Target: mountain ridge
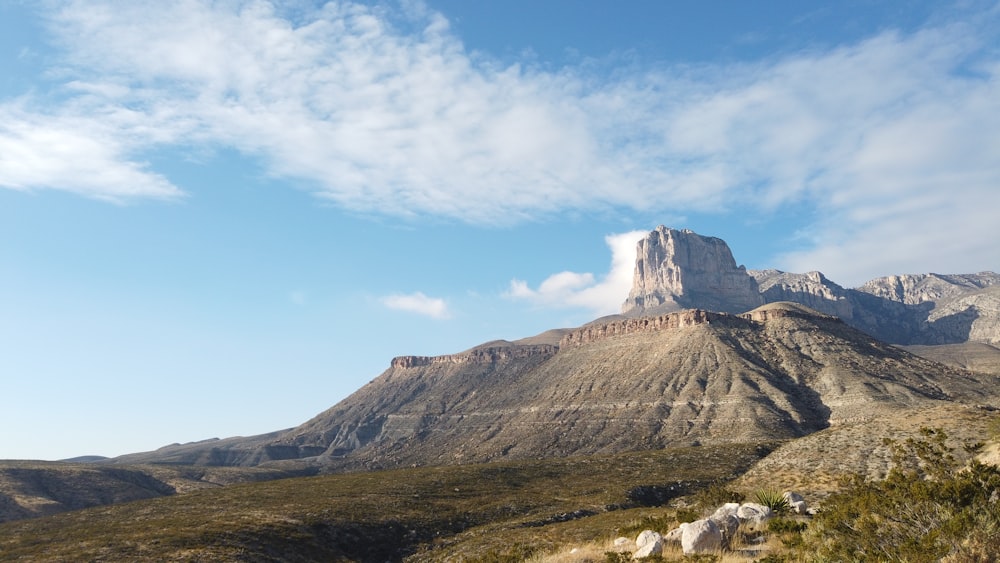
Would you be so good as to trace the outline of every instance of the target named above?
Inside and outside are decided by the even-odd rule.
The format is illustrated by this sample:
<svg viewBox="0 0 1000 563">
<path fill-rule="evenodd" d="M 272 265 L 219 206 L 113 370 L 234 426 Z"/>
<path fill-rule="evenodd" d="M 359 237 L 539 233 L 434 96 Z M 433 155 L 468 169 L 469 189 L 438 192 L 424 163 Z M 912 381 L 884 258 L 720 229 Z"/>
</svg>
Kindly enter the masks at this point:
<svg viewBox="0 0 1000 563">
<path fill-rule="evenodd" d="M 800 437 L 843 422 L 873 419 L 892 411 L 945 403 L 994 406 L 1000 393 L 994 376 L 947 367 L 885 343 L 952 341 L 982 319 L 1000 319 L 1000 299 L 993 313 L 989 308 L 994 291 L 1000 297 L 1000 276 L 992 274 L 886 276 L 867 283 L 860 289 L 845 289 L 818 272 L 800 274 L 738 267 L 725 240 L 660 226 L 638 242 L 634 283 L 619 315 L 610 315 L 575 328 L 556 329 L 515 341 L 493 340 L 452 355 L 393 357 L 387 370 L 343 400 L 295 428 L 247 438 L 231 438 L 210 443 L 178 445 L 116 458 L 115 463 L 167 462 L 180 464 L 314 466 L 333 471 L 547 456 L 583 455 L 709 443 Z M 978 354 L 975 365 L 992 365 Z"/>
<path fill-rule="evenodd" d="M 568 456 L 703 444 L 800 437 L 836 424 L 873 417 L 883 411 L 953 401 L 975 404 L 997 402 L 990 377 L 948 368 L 878 341 L 834 318 L 793 303 L 768 304 L 742 315 L 691 310 L 646 317 L 618 319 L 565 332 L 558 346 L 510 343 L 470 349 L 464 353 L 433 358 L 405 356 L 395 358 L 384 373 L 335 406 L 298 427 L 268 437 L 218 442 L 203 447 L 181 446 L 117 458 L 118 463 L 170 462 L 216 465 L 322 465 L 328 470 L 359 469 L 526 458 L 539 455 Z"/>
</svg>

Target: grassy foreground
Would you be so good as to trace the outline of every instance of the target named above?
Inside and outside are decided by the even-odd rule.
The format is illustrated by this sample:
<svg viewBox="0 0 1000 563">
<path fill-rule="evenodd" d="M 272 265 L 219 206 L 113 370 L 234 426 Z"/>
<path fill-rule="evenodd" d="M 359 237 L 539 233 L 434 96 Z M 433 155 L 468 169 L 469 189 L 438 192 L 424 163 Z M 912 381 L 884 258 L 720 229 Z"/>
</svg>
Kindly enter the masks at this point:
<svg viewBox="0 0 1000 563">
<path fill-rule="evenodd" d="M 770 446 L 731 445 L 644 452 L 608 456 L 421 468 L 288 479 L 235 485 L 163 498 L 100 507 L 0 525 L 0 560 L 65 561 L 293 561 L 500 560 L 557 548 L 571 542 L 605 537 L 644 514 L 644 508 L 716 480 L 733 478 L 770 451 Z"/>
</svg>

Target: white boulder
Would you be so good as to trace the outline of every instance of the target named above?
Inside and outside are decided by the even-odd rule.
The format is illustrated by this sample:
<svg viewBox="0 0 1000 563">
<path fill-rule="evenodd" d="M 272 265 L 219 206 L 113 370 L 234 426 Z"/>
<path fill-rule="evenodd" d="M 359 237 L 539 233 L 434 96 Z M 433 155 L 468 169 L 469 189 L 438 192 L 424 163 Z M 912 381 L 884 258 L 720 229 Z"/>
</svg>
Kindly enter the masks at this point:
<svg viewBox="0 0 1000 563">
<path fill-rule="evenodd" d="M 722 532 L 716 523 L 709 519 L 703 519 L 687 524 L 682 527 L 682 535 L 681 542 L 682 550 L 685 555 L 694 554 L 715 552 L 721 550 L 722 546 Z"/>
<path fill-rule="evenodd" d="M 726 503 L 721 506 L 714 512 L 710 518 L 720 518 L 726 515 L 731 515 L 736 516 L 740 505 L 739 503 Z"/>
<path fill-rule="evenodd" d="M 633 559 L 641 559 L 655 555 L 661 554 L 663 549 L 663 540 L 662 535 L 654 531 L 646 530 L 639 534 L 635 542 L 638 548 L 633 554 Z"/>
<path fill-rule="evenodd" d="M 800 495 L 794 492 L 790 491 L 783 492 L 783 497 L 790 503 L 795 502 L 804 501 L 804 498 Z"/>
<path fill-rule="evenodd" d="M 650 543 L 658 540 L 662 541 L 662 535 L 652 530 L 643 530 L 637 537 L 635 541 L 636 546 L 641 548 Z"/>
<path fill-rule="evenodd" d="M 722 534 L 723 541 L 723 545 L 731 545 L 732 540 L 739 528 L 740 524 L 738 517 L 733 514 L 724 513 L 720 515 L 713 514 L 709 519 L 715 523 L 719 528 Z"/>
<path fill-rule="evenodd" d="M 736 515 L 741 523 L 755 529 L 762 527 L 775 516 L 769 507 L 756 503 L 744 503 L 738 509 Z"/>
<path fill-rule="evenodd" d="M 794 492 L 787 491 L 782 494 L 788 502 L 790 510 L 795 514 L 801 515 L 805 515 L 809 513 L 807 504 L 802 496 Z"/>
</svg>

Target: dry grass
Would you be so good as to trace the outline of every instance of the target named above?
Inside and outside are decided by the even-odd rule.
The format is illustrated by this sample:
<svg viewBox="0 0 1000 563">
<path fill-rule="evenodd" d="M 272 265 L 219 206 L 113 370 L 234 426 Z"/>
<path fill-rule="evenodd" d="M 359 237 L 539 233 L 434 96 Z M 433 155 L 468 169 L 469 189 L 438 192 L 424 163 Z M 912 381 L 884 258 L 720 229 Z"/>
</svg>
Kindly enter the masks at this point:
<svg viewBox="0 0 1000 563">
<path fill-rule="evenodd" d="M 630 499 L 629 491 L 639 486 L 664 485 L 680 481 L 727 479 L 741 473 L 764 452 L 752 444 L 644 452 L 612 456 L 422 468 L 289 479 L 208 489 L 175 496 L 89 509 L 0 525 L 0 560 L 63 561 L 181 560 L 216 561 L 393 561 L 408 557 L 413 561 L 490 560 L 491 554 L 527 553 L 518 546 L 530 545 L 535 552 L 552 551 L 606 537 L 639 518 L 660 514 L 664 509 L 643 508 Z"/>
</svg>

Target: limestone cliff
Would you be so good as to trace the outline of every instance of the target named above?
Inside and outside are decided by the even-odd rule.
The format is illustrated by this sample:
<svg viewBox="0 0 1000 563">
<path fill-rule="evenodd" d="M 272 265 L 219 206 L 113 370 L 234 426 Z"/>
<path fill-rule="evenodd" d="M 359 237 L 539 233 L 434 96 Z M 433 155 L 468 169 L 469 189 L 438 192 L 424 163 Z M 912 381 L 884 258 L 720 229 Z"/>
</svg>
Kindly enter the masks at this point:
<svg viewBox="0 0 1000 563">
<path fill-rule="evenodd" d="M 917 305 L 928 302 L 937 302 L 967 294 L 992 286 L 1000 285 L 1000 275 L 990 272 L 981 272 L 976 274 L 943 275 L 939 274 L 894 275 L 873 279 L 860 286 L 856 290 L 884 299 L 909 305 Z"/>
<path fill-rule="evenodd" d="M 845 288 L 826 278 L 821 272 L 791 273 L 773 269 L 748 271 L 737 265 L 727 244 L 720 239 L 660 226 L 638 243 L 633 285 L 622 307 L 623 314 L 630 317 L 653 316 L 681 309 L 700 309 L 719 312 L 741 313 L 763 304 L 784 301 L 799 303 L 824 314 L 838 317 L 852 326 L 890 343 L 906 345 L 935 345 L 967 342 L 1000 343 L 1000 275 L 990 272 L 950 275 L 933 274 L 895 275 L 874 279 L 855 289 Z"/>
<path fill-rule="evenodd" d="M 727 244 L 719 238 L 702 236 L 689 230 L 677 230 L 660 225 L 638 243 L 633 286 L 622 310 L 625 315 L 659 313 L 691 308 L 700 308 L 721 312 L 740 313 L 761 305 L 763 300 L 756 283 L 743 266 L 738 267 Z"/>
<path fill-rule="evenodd" d="M 827 279 L 822 273 L 815 271 L 802 274 L 790 273 L 772 269 L 766 270 L 750 270 L 749 273 L 757 282 L 765 303 L 785 301 L 799 303 L 820 312 L 846 319 L 853 319 L 853 302 L 850 298 L 850 291 Z"/>
<path fill-rule="evenodd" d="M 965 342 L 1000 343 L 1000 276 L 991 272 L 954 275 L 926 274 L 886 276 L 869 281 L 857 288 L 846 289 L 829 280 L 819 272 L 803 274 L 788 273 L 777 270 L 749 271 L 757 281 L 766 302 L 791 301 L 803 304 L 824 313 L 837 316 L 853 326 L 888 342 L 906 345 L 926 345 L 955 344 Z"/>
</svg>

